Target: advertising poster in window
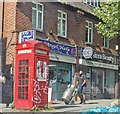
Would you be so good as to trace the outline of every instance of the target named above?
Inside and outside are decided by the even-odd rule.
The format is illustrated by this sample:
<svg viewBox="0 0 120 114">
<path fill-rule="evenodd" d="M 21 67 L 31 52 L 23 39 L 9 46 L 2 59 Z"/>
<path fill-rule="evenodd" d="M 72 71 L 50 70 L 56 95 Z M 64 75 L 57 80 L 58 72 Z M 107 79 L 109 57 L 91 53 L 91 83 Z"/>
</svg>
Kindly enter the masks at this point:
<svg viewBox="0 0 120 114">
<path fill-rule="evenodd" d="M 37 63 L 36 76 L 38 81 L 46 81 L 47 73 L 47 63 L 44 61 L 37 61 Z"/>
</svg>

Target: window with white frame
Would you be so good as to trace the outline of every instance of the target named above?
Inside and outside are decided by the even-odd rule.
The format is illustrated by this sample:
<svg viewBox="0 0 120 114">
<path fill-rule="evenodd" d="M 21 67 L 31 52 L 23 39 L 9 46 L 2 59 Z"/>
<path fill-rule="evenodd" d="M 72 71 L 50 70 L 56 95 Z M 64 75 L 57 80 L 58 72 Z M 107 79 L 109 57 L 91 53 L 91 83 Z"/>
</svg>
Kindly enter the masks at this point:
<svg viewBox="0 0 120 114">
<path fill-rule="evenodd" d="M 34 28 L 42 31 L 43 29 L 43 4 L 33 2 L 32 5 L 32 28 Z"/>
<path fill-rule="evenodd" d="M 65 12 L 58 10 L 58 35 L 59 35 L 63 37 L 67 37 L 67 14 Z"/>
<path fill-rule="evenodd" d="M 89 21 L 86 21 L 86 41 L 87 43 L 91 43 L 92 45 L 93 39 L 93 23 Z"/>
<path fill-rule="evenodd" d="M 83 3 L 85 3 L 92 6 L 97 7 L 99 7 L 100 1 L 101 0 L 83 0 Z"/>
<path fill-rule="evenodd" d="M 109 48 L 109 39 L 105 37 L 103 39 L 103 45 L 105 48 Z"/>
</svg>

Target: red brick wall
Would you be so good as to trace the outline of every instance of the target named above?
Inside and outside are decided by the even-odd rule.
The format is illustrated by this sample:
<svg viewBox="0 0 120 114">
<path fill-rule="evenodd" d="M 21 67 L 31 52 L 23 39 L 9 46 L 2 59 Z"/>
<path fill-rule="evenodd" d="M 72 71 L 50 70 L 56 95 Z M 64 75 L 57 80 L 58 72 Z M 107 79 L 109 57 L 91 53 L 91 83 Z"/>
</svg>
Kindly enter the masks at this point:
<svg viewBox="0 0 120 114">
<path fill-rule="evenodd" d="M 51 3 L 43 2 L 44 6 L 44 27 L 42 33 L 41 31 L 37 31 L 37 36 L 39 37 L 46 38 L 48 34 L 51 30 L 57 35 L 57 20 L 58 10 L 61 10 L 67 13 L 67 24 L 68 22 L 67 31 L 67 38 L 58 38 L 58 39 L 60 43 L 71 44 L 76 45 L 74 44 L 79 44 L 80 46 L 84 46 L 85 44 L 85 25 L 86 20 L 92 21 L 94 24 L 97 23 L 97 22 L 94 17 L 85 13 L 83 14 L 85 15 L 81 15 L 80 21 L 80 25 L 77 25 L 76 19 L 76 15 L 77 9 L 70 7 L 69 7 L 66 5 L 61 4 L 57 3 Z M 15 44 L 17 42 L 18 36 L 17 32 L 11 33 L 14 31 L 18 31 L 18 32 L 32 29 L 32 3 L 25 3 L 21 2 L 16 4 L 17 3 L 11 2 L 13 3 L 7 2 L 4 7 L 5 7 L 4 14 L 4 35 L 6 47 L 6 63 L 11 65 L 13 57 L 15 53 L 15 46 L 11 46 L 11 44 Z M 94 25 L 93 43 L 94 47 L 98 46 L 96 45 L 98 44 L 101 46 L 103 46 L 103 40 L 97 32 L 97 31 Z M 110 43 L 110 48 L 114 48 L 115 47 L 114 45 L 115 41 L 114 41 Z M 53 38 L 52 40 L 54 40 Z"/>
<path fill-rule="evenodd" d="M 11 44 L 16 43 L 16 33 L 14 33 L 12 32 L 16 30 L 16 3 L 12 2 L 11 3 L 9 2 L 5 2 L 4 7 L 4 27 L 3 34 L 4 42 L 6 45 L 6 51 L 5 49 L 6 53 L 6 64 L 11 64 L 11 60 L 12 60 L 14 56 L 15 50 L 13 46 L 11 46 Z"/>
<path fill-rule="evenodd" d="M 2 12 L 3 10 L 2 9 L 3 5 L 1 4 L 3 4 L 1 0 L 0 3 L 0 37 L 1 39 L 2 29 Z"/>
<path fill-rule="evenodd" d="M 28 3 L 19 2 L 21 3 L 17 3 L 17 7 L 16 20 L 16 29 L 19 31 L 23 31 L 32 29 L 31 28 L 32 14 L 32 3 L 26 2 Z"/>
</svg>

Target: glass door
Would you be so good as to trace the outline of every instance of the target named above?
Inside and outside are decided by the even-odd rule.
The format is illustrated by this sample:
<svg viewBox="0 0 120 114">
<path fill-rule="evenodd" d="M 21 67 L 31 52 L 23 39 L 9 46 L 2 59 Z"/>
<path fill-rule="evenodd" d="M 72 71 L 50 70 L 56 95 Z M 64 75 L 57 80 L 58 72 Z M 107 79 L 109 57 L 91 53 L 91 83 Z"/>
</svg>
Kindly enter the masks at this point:
<svg viewBox="0 0 120 114">
<path fill-rule="evenodd" d="M 91 86 L 92 90 L 92 96 L 91 94 L 93 100 L 94 99 L 103 98 L 104 96 L 104 70 L 98 69 L 92 69 L 92 83 L 91 81 L 92 85 L 91 84 L 92 88 Z"/>
<path fill-rule="evenodd" d="M 65 68 L 60 68 L 59 66 L 58 70 L 57 81 L 57 95 L 58 93 L 57 98 L 59 100 L 63 100 L 61 99 L 63 94 L 66 89 L 68 84 L 70 84 L 70 74 L 69 69 Z"/>
<path fill-rule="evenodd" d="M 52 100 L 53 100 L 57 99 L 57 95 L 56 86 L 57 78 L 56 80 L 57 76 L 56 78 L 57 73 L 56 70 L 56 65 L 53 64 L 49 66 L 49 87 L 52 87 Z"/>
</svg>

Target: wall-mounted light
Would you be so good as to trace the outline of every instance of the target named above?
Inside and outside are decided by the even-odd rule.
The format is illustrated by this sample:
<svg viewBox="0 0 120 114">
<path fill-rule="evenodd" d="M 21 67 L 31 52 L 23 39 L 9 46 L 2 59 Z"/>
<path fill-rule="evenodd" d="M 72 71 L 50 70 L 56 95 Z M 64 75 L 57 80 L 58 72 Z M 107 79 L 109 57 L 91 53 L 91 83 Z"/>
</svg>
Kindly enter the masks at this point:
<svg viewBox="0 0 120 114">
<path fill-rule="evenodd" d="M 115 49 L 117 52 L 118 49 L 118 45 L 115 45 Z"/>
</svg>

